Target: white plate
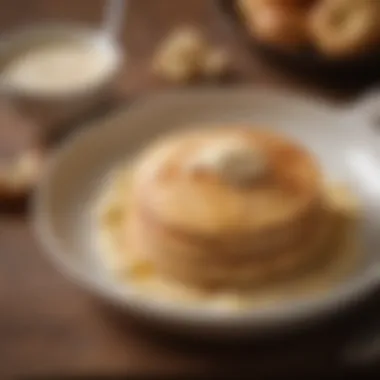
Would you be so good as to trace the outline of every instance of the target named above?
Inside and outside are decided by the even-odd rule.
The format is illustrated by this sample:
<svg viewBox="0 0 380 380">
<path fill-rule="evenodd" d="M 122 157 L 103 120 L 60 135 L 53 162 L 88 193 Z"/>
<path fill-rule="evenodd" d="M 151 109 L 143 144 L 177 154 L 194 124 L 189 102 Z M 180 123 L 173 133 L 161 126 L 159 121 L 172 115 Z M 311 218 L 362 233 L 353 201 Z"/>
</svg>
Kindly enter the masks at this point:
<svg viewBox="0 0 380 380">
<path fill-rule="evenodd" d="M 59 267 L 93 293 L 115 304 L 123 306 L 130 312 L 177 332 L 204 334 L 222 337 L 245 335 L 249 332 L 267 331 L 279 327 L 283 327 L 331 314 L 342 306 L 350 304 L 371 292 L 379 284 L 380 238 L 378 233 L 380 224 L 380 153 L 376 134 L 365 117 L 366 102 L 344 109 L 289 93 L 265 90 L 231 89 L 225 92 L 209 89 L 195 91 L 175 92 L 151 97 L 88 128 L 84 128 L 74 136 L 57 152 L 37 192 L 34 213 L 37 233 L 48 254 Z M 93 248 L 95 230 L 91 221 L 90 205 L 109 171 L 120 159 L 137 151 L 150 140 L 163 133 L 185 127 L 193 123 L 209 123 L 244 122 L 260 125 L 267 125 L 298 140 L 318 156 L 325 171 L 330 178 L 347 181 L 360 198 L 365 210 L 363 227 L 365 262 L 347 281 L 339 285 L 327 294 L 308 299 L 281 303 L 263 308 L 224 314 L 214 310 L 187 309 L 179 305 L 167 304 L 161 300 L 141 298 L 133 287 L 122 288 L 100 265 Z"/>
</svg>

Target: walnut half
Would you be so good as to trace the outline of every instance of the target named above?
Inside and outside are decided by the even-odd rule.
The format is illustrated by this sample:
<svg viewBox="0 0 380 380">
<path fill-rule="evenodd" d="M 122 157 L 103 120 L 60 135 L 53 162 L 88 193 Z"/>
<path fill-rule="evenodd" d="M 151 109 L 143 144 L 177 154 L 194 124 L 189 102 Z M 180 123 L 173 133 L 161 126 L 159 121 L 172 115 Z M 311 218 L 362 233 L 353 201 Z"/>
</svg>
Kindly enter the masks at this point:
<svg viewBox="0 0 380 380">
<path fill-rule="evenodd" d="M 180 83 L 185 83 L 197 78 L 215 78 L 224 75 L 228 69 L 230 61 L 227 52 L 223 49 L 212 47 L 206 40 L 200 31 L 192 27 L 181 27 L 172 32 L 159 47 L 153 59 L 153 71 L 159 76 L 170 81 Z"/>
</svg>

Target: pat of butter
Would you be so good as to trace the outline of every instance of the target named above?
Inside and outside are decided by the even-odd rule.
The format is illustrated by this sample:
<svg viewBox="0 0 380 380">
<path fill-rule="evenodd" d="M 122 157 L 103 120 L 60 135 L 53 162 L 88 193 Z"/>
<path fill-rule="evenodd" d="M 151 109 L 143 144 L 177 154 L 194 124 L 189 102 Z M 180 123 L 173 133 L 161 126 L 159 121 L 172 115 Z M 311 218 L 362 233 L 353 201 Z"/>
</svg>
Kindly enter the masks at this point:
<svg viewBox="0 0 380 380">
<path fill-rule="evenodd" d="M 205 147 L 192 157 L 187 166 L 188 171 L 208 171 L 216 174 L 225 181 L 232 184 L 243 184 L 251 182 L 261 178 L 265 173 L 267 169 L 267 164 L 266 157 L 260 149 L 248 145 L 243 141 L 238 140 L 225 139 L 225 140 L 216 141 L 212 145 Z"/>
</svg>

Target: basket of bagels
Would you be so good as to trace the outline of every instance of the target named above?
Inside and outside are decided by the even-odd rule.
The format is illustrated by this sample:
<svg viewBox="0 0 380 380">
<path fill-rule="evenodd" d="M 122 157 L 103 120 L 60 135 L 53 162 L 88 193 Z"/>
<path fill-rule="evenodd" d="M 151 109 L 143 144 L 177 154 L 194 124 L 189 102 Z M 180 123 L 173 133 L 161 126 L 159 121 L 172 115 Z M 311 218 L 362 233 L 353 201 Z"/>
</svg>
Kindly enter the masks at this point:
<svg viewBox="0 0 380 380">
<path fill-rule="evenodd" d="M 361 70 L 368 74 L 368 70 L 376 71 L 380 60 L 380 0 L 374 0 L 227 0 L 221 1 L 225 11 L 234 18 L 243 29 L 247 38 L 256 48 L 296 67 L 302 66 L 314 69 L 320 69 L 342 73 L 346 71 Z"/>
</svg>

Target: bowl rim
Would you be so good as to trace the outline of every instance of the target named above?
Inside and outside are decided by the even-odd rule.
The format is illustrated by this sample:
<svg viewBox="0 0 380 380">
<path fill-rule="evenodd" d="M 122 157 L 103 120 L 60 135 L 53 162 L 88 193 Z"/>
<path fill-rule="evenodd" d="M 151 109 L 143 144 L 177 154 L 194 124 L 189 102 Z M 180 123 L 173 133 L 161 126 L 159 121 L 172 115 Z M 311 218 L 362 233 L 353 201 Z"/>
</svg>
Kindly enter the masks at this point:
<svg viewBox="0 0 380 380">
<path fill-rule="evenodd" d="M 139 311 L 140 313 L 157 319 L 201 327 L 214 327 L 216 322 L 219 326 L 249 328 L 269 326 L 287 325 L 332 314 L 339 307 L 349 306 L 369 295 L 376 290 L 380 282 L 380 269 L 376 266 L 371 267 L 366 272 L 334 287 L 329 293 L 316 297 L 291 301 L 287 304 L 275 305 L 258 309 L 248 309 L 231 313 L 222 313 L 218 310 L 210 309 L 184 308 L 179 305 L 164 304 L 161 300 L 133 297 L 104 285 L 87 273 L 69 263 L 65 258 L 64 250 L 55 239 L 44 216 L 46 208 L 44 200 L 49 187 L 49 182 L 55 170 L 56 165 L 70 150 L 74 143 L 86 138 L 87 134 L 102 129 L 108 120 L 135 112 L 142 112 L 153 103 L 163 99 L 171 100 L 190 95 L 212 96 L 216 94 L 220 95 L 223 91 L 216 89 L 206 90 L 204 87 L 201 91 L 197 89 L 173 90 L 166 91 L 162 94 L 149 95 L 127 108 L 122 107 L 110 116 L 84 127 L 67 139 L 52 156 L 45 170 L 45 175 L 37 186 L 32 203 L 31 221 L 36 235 L 42 246 L 44 255 L 50 258 L 65 274 L 91 293 L 120 306 Z M 257 86 L 254 90 L 238 88 L 234 90 L 229 90 L 227 96 L 233 96 L 237 92 L 272 98 L 289 98 L 316 106 L 325 107 L 327 103 L 311 97 L 305 97 L 287 90 L 273 90 L 265 86 Z"/>
<path fill-rule="evenodd" d="M 46 102 L 52 102 L 71 101 L 87 97 L 97 92 L 113 80 L 113 79 L 121 69 L 125 56 L 122 48 L 119 42 L 115 39 L 113 39 L 101 30 L 83 23 L 65 22 L 49 22 L 34 23 L 18 28 L 14 28 L 3 35 L 0 44 L 0 59 L 6 60 L 12 57 L 12 50 L 18 47 L 26 49 L 28 44 L 32 45 L 37 44 L 39 39 L 47 38 L 53 40 L 56 38 L 75 38 L 79 41 L 90 41 L 102 40 L 106 43 L 109 50 L 114 56 L 114 62 L 112 68 L 100 80 L 85 88 L 79 88 L 72 90 L 63 92 L 55 91 L 39 91 L 29 90 L 17 86 L 1 84 L 1 93 L 7 96 L 25 99 L 31 99 Z M 0 66 L 0 78 L 2 69 Z M 53 37 L 49 36 L 53 33 Z"/>
</svg>

